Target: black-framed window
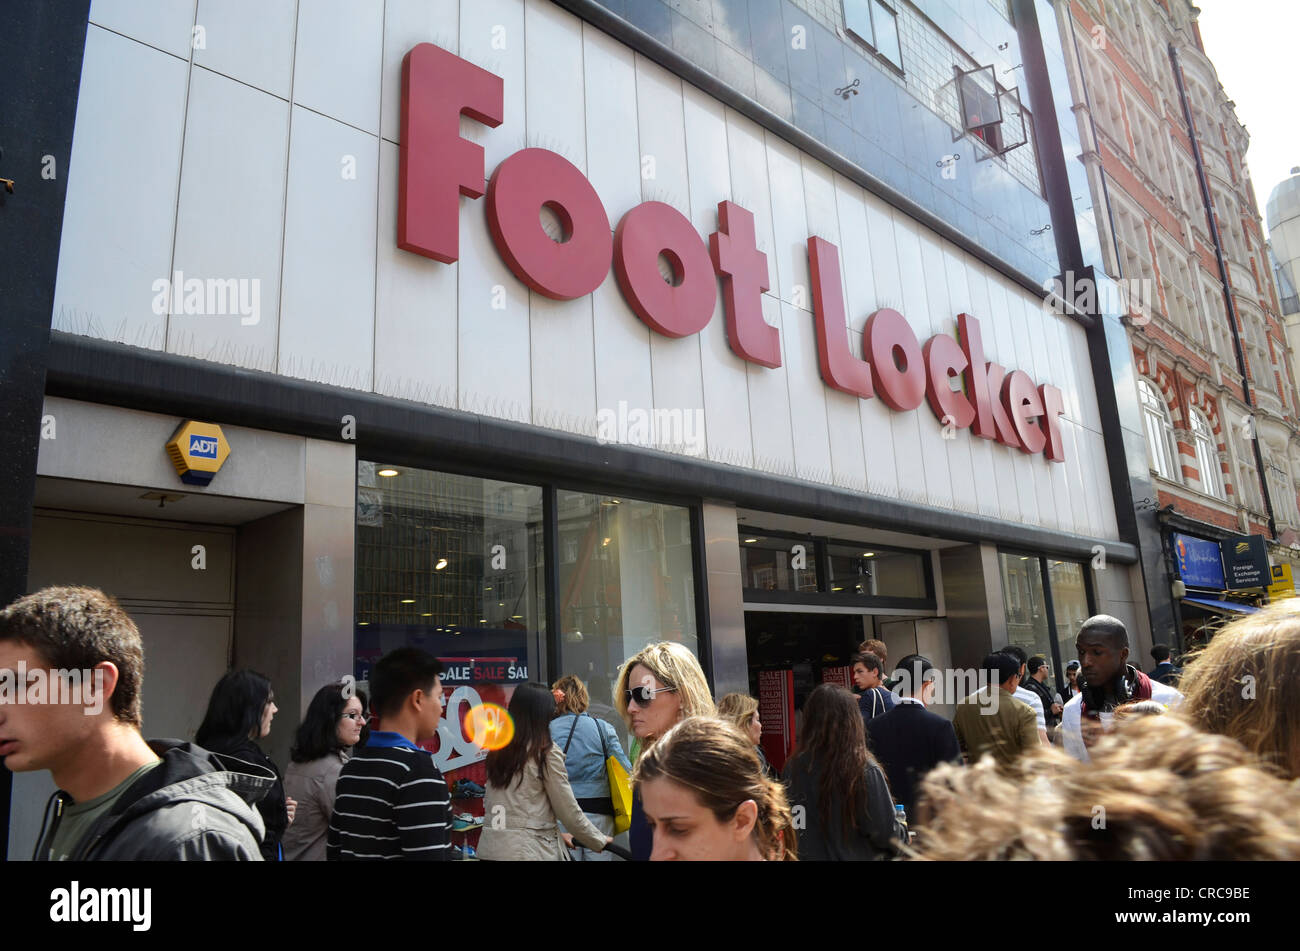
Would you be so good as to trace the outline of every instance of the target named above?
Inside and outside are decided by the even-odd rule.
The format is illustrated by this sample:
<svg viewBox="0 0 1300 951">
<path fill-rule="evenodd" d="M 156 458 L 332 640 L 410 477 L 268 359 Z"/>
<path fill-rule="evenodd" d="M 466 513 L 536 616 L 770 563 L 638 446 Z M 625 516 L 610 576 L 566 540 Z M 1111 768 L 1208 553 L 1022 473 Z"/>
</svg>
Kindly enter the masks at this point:
<svg viewBox="0 0 1300 951">
<path fill-rule="evenodd" d="M 831 605 L 858 608 L 886 608 L 934 610 L 936 603 L 930 552 L 824 537 L 743 528 L 739 535 L 744 600 L 748 603 L 769 604 Z"/>
<path fill-rule="evenodd" d="M 897 9 L 891 4 L 878 0 L 845 0 L 844 9 L 846 31 L 869 47 L 878 55 L 899 71 L 903 71 Z"/>
<path fill-rule="evenodd" d="M 1041 655 L 1050 661 L 1052 680 L 1064 694 L 1065 684 L 1065 665 L 1076 656 L 1075 639 L 1083 621 L 1093 614 L 1095 601 L 1089 573 L 1083 563 L 1051 558 L 1027 552 L 999 550 L 999 559 L 1008 641 L 1024 649 L 1030 656 Z"/>
<path fill-rule="evenodd" d="M 418 646 L 444 658 L 446 691 L 450 700 L 459 688 L 469 702 L 505 702 L 516 684 L 529 680 L 549 682 L 564 674 L 577 674 L 588 686 L 592 711 L 625 732 L 613 706 L 612 688 L 623 661 L 647 644 L 666 639 L 681 642 L 697 655 L 708 677 L 707 620 L 703 605 L 701 514 L 696 501 L 637 498 L 584 485 L 506 480 L 476 473 L 358 460 L 357 469 L 354 660 L 356 677 L 364 681 L 374 660 L 398 646 Z M 440 732 L 454 733 L 455 712 L 448 708 Z M 445 745 L 457 745 L 460 764 L 468 750 L 451 736 Z M 449 663 L 445 658 L 473 657 L 474 663 Z"/>
</svg>

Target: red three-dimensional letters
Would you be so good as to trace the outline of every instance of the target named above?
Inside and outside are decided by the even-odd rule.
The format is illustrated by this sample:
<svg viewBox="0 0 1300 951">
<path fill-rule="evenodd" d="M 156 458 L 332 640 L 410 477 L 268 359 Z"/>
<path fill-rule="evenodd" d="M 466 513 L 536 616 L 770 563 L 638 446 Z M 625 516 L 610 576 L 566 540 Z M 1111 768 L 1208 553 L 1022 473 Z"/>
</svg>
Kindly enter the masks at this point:
<svg viewBox="0 0 1300 951">
<path fill-rule="evenodd" d="M 459 117 L 463 113 L 492 128 L 503 122 L 503 79 L 429 43 L 421 43 L 408 52 L 403 62 L 402 85 L 401 142 L 399 152 L 398 247 L 448 264 L 458 260 L 459 194 L 478 199 L 484 192 L 484 148 L 459 137 Z"/>
<path fill-rule="evenodd" d="M 854 356 L 849 346 L 837 247 L 814 235 L 808 239 L 809 258 L 820 370 L 823 380 L 829 385 L 844 392 L 864 398 L 873 397 L 871 366 Z"/>
<path fill-rule="evenodd" d="M 770 368 L 780 367 L 782 362 L 779 331 L 764 321 L 762 313 L 762 293 L 770 289 L 766 256 L 757 250 L 753 214 L 728 200 L 718 203 L 719 230 L 711 235 L 709 241 L 710 253 L 715 266 L 722 278 L 727 334 L 731 349 L 743 359 Z"/>
</svg>

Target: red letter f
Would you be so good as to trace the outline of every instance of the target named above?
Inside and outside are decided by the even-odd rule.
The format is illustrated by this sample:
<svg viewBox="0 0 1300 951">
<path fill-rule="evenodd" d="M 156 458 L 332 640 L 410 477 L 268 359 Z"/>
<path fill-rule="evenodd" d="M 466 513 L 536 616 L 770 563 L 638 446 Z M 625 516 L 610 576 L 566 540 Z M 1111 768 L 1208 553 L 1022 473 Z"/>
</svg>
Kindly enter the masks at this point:
<svg viewBox="0 0 1300 951">
<path fill-rule="evenodd" d="M 484 148 L 459 136 L 459 116 L 463 113 L 492 128 L 503 122 L 503 83 L 502 79 L 432 44 L 423 42 L 410 50 L 403 61 L 397 244 L 401 248 L 448 264 L 458 260 L 459 194 L 478 199 L 485 193 Z"/>
</svg>

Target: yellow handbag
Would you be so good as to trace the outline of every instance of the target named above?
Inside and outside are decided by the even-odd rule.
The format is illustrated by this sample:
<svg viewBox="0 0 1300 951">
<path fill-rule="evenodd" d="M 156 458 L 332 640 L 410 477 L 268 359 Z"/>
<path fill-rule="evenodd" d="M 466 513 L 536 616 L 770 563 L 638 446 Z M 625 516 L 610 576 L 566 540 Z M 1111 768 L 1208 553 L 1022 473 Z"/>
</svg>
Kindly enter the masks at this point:
<svg viewBox="0 0 1300 951">
<path fill-rule="evenodd" d="M 617 757 L 608 753 L 602 721 L 596 720 L 601 742 L 614 812 L 614 823 L 615 835 L 625 832 L 630 828 L 632 815 L 632 794 L 629 774 Z"/>
</svg>

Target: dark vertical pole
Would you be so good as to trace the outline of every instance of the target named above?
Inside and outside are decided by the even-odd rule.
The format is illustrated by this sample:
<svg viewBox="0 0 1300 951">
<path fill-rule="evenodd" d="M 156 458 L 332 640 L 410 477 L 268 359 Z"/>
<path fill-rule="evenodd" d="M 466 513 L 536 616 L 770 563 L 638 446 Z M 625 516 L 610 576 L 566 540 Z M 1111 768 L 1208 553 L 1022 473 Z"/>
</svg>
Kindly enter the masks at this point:
<svg viewBox="0 0 1300 951">
<path fill-rule="evenodd" d="M 706 542 L 702 506 L 694 503 L 689 509 L 695 605 L 695 614 L 697 634 L 697 653 L 707 682 L 711 689 L 715 689 L 707 581 Z"/>
<path fill-rule="evenodd" d="M 1060 654 L 1058 633 L 1054 608 L 1054 603 L 1049 570 L 1049 560 L 1043 556 L 1040 560 L 1040 571 L 1043 582 L 1044 600 L 1044 609 L 1048 620 L 1049 638 L 1049 651 L 1053 669 L 1053 675 L 1058 685 L 1058 689 L 1064 696 L 1064 687 L 1060 679 L 1063 674 L 1063 666 Z"/>
<path fill-rule="evenodd" d="M 7 604 L 26 591 L 36 470 L 48 348 L 66 189 L 90 0 L 52 4 L 7 4 L 0 30 L 0 177 L 13 180 L 12 193 L 0 184 L 0 387 L 0 526 L 0 605 Z M 0 767 L 0 861 L 7 856 L 12 774 Z"/>
<path fill-rule="evenodd" d="M 545 683 L 552 683 L 560 673 L 559 647 L 562 634 L 561 627 L 561 612 L 558 576 L 560 566 L 558 555 L 558 494 L 555 485 L 549 484 L 543 488 L 544 554 L 545 601 L 546 602 L 545 623 L 546 651 L 541 660 L 545 665 L 538 680 Z"/>
</svg>

